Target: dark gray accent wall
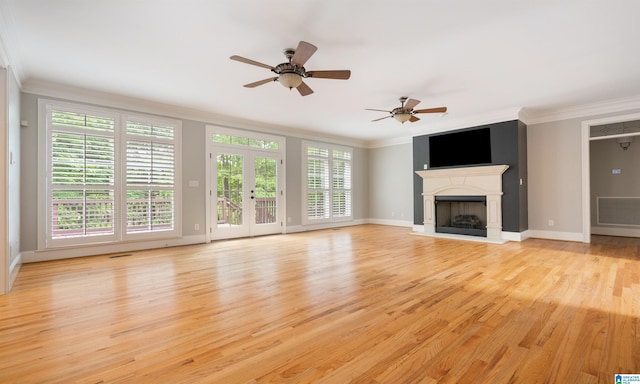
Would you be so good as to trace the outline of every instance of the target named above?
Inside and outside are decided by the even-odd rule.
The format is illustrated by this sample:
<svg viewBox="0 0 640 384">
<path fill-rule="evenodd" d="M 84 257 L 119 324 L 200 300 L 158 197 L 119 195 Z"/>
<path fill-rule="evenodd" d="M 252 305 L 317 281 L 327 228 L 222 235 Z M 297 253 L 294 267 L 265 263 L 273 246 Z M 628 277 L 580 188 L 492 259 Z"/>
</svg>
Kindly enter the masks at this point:
<svg viewBox="0 0 640 384">
<path fill-rule="evenodd" d="M 413 187 L 414 193 L 414 225 L 424 225 L 424 206 L 422 194 L 423 188 L 423 182 L 421 177 L 415 173 L 415 171 L 424 170 L 424 166 L 429 163 L 429 158 L 430 154 L 429 149 L 429 135 L 419 136 L 413 137 L 413 177 L 414 183 Z"/>
<path fill-rule="evenodd" d="M 519 215 L 519 226 L 520 232 L 528 230 L 528 179 L 527 148 L 527 125 L 518 120 L 518 156 L 519 178 L 523 181 L 520 183 L 519 194 L 519 206 L 520 210 Z"/>
<path fill-rule="evenodd" d="M 491 165 L 510 165 L 503 175 L 502 219 L 503 230 L 510 232 L 521 232 L 528 229 L 527 207 L 526 138 L 526 125 L 518 120 L 496 123 L 481 126 L 471 127 L 453 131 L 450 133 L 489 127 L 490 129 L 492 160 Z M 422 178 L 415 174 L 415 171 L 423 170 L 425 164 L 429 164 L 429 135 L 413 137 L 414 192 L 414 224 L 422 225 L 424 221 L 424 210 L 422 194 Z"/>
</svg>

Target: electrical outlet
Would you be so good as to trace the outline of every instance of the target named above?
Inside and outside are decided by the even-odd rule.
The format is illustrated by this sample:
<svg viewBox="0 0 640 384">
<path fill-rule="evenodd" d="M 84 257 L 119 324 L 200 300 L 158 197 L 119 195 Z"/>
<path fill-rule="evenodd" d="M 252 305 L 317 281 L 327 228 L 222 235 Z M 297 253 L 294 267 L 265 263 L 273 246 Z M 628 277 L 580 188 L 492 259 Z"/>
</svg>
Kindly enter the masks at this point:
<svg viewBox="0 0 640 384">
<path fill-rule="evenodd" d="M 197 222 L 194 226 L 194 230 L 198 231 L 200 227 L 198 223 Z"/>
<path fill-rule="evenodd" d="M 549 227 L 553 227 L 554 225 L 554 221 L 553 219 L 549 219 L 548 221 L 548 225 Z"/>
</svg>

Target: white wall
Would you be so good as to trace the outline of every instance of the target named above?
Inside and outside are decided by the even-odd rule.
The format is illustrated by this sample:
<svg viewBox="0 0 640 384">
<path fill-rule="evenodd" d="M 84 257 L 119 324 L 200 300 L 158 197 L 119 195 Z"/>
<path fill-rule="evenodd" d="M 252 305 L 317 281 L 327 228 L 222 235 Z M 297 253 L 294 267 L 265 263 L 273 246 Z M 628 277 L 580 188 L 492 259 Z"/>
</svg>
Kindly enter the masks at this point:
<svg viewBox="0 0 640 384">
<path fill-rule="evenodd" d="M 7 225 L 8 190 L 7 180 L 8 176 L 7 162 L 8 146 L 8 119 L 7 115 L 8 105 L 8 85 L 7 83 L 8 73 L 7 69 L 0 67 L 0 153 L 3 153 L 0 157 L 0 187 L 0 294 L 6 294 L 9 290 L 9 271 L 10 259 L 9 254 Z"/>
<path fill-rule="evenodd" d="M 372 223 L 412 227 L 413 223 L 413 156 L 412 143 L 369 149 L 369 216 Z"/>
<path fill-rule="evenodd" d="M 21 131 L 20 120 L 20 88 L 10 66 L 8 72 L 7 83 L 8 105 L 7 109 L 8 131 L 8 151 L 7 200 L 8 204 L 7 211 L 7 225 L 9 253 L 8 290 L 10 289 L 17 276 L 21 263 L 20 234 L 20 203 L 21 199 L 20 182 L 21 173 L 20 154 Z"/>
</svg>

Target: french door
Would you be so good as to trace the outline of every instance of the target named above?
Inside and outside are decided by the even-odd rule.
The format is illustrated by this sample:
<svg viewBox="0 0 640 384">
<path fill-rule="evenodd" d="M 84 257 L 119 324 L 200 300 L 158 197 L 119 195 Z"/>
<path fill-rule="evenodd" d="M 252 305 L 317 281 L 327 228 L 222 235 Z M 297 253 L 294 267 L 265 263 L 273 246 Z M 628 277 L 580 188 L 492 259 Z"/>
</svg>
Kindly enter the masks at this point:
<svg viewBox="0 0 640 384">
<path fill-rule="evenodd" d="M 280 154 L 257 150 L 249 150 L 237 148 L 219 147 L 214 146 L 212 157 L 212 169 L 214 173 L 212 179 L 212 196 L 211 213 L 213 225 L 212 239 L 218 239 L 253 236 L 278 233 L 282 232 L 281 208 L 283 197 L 283 193 L 280 184 L 281 174 L 283 167 Z"/>
</svg>

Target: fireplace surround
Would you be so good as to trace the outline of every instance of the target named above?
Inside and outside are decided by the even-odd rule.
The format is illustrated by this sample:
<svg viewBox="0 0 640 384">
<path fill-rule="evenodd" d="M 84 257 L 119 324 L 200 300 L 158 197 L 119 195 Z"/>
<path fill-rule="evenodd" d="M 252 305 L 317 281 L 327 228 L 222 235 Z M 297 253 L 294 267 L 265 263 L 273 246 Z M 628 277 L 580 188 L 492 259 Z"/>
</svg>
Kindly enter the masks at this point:
<svg viewBox="0 0 640 384">
<path fill-rule="evenodd" d="M 416 172 L 423 180 L 424 220 L 424 235 L 437 235 L 436 228 L 436 198 L 467 196 L 482 197 L 486 202 L 486 236 L 487 240 L 502 242 L 502 174 L 508 169 L 509 165 L 494 165 L 490 166 L 481 166 L 438 169 L 430 169 Z M 469 217 L 463 218 L 470 222 L 476 220 Z"/>
</svg>

